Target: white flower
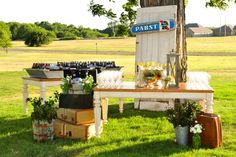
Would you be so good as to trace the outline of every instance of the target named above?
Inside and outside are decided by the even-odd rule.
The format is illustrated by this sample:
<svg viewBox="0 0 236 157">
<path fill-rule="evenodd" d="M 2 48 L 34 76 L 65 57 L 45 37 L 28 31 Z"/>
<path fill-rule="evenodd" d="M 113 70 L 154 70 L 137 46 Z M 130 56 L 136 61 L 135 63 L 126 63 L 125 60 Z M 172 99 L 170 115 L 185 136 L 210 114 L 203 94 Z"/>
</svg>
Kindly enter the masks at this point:
<svg viewBox="0 0 236 157">
<path fill-rule="evenodd" d="M 201 134 L 199 133 L 202 133 L 202 128 L 203 130 L 202 125 L 198 124 L 196 124 L 192 127 L 190 127 L 190 132 L 195 134 L 197 133 Z"/>
</svg>

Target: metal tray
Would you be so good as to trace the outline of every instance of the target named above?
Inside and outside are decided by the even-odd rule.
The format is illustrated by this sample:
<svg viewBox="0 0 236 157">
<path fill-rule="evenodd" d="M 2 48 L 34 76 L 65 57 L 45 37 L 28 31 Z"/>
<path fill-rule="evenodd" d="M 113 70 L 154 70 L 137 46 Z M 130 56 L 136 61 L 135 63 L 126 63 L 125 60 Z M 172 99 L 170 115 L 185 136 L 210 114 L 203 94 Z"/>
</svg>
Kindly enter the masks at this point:
<svg viewBox="0 0 236 157">
<path fill-rule="evenodd" d="M 33 69 L 30 68 L 26 69 L 27 73 L 31 76 L 29 77 L 38 78 L 63 78 L 64 76 L 63 70 L 51 70 L 37 69 Z"/>
</svg>

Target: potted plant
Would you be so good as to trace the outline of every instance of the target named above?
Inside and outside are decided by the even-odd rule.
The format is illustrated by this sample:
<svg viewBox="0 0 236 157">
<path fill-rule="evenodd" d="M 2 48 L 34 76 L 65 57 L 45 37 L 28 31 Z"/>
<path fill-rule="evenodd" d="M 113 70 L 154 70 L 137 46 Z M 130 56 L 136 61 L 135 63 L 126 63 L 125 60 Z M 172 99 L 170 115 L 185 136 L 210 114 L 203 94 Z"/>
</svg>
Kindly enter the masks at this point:
<svg viewBox="0 0 236 157">
<path fill-rule="evenodd" d="M 174 79 L 173 78 L 172 76 L 167 76 L 163 78 L 164 84 L 164 88 L 168 88 L 169 86 L 169 82 Z"/>
<path fill-rule="evenodd" d="M 68 94 L 70 90 L 72 87 L 72 86 L 71 82 L 72 78 L 71 76 L 66 76 L 68 77 L 64 78 L 62 82 L 63 82 L 60 87 L 61 87 L 62 91 L 64 94 Z"/>
<path fill-rule="evenodd" d="M 192 124 L 196 118 L 197 112 L 198 114 L 201 110 L 201 106 L 199 105 L 195 102 L 189 101 L 184 102 L 186 103 L 180 104 L 176 104 L 174 108 L 166 111 L 167 113 L 167 118 L 170 123 L 172 123 L 175 129 L 176 137 L 176 142 L 180 145 L 184 145 L 185 147 L 188 143 L 188 138 L 189 128 Z"/>
<path fill-rule="evenodd" d="M 80 109 L 88 109 L 93 108 L 93 95 L 92 91 L 96 84 L 94 82 L 93 76 L 89 75 L 90 76 L 85 76 L 87 77 L 82 80 L 82 89 L 81 93 L 76 93 L 72 92 L 66 93 L 64 92 L 60 94 L 59 101 L 59 107 L 62 108 Z M 67 81 L 63 81 L 63 83 L 61 87 L 65 87 L 66 86 L 67 88 Z M 70 87 L 69 90 L 71 90 L 71 86 L 68 87 Z M 63 84 L 66 83 L 66 85 Z M 63 88 L 62 89 L 63 92 Z"/>
<path fill-rule="evenodd" d="M 96 85 L 94 82 L 94 80 L 92 76 L 91 75 L 87 76 L 84 80 L 83 78 L 83 89 L 86 94 L 91 94 L 91 93 L 93 89 Z"/>
<path fill-rule="evenodd" d="M 33 108 L 33 112 L 31 114 L 33 130 L 33 136 L 34 140 L 38 141 L 38 142 L 50 140 L 53 140 L 54 134 L 54 122 L 57 117 L 57 110 L 56 105 L 58 101 L 58 92 L 56 92 L 55 91 L 54 96 L 49 97 L 47 100 L 43 101 L 43 99 L 39 97 L 31 98 L 28 99 L 28 101 L 32 104 Z"/>
<path fill-rule="evenodd" d="M 200 124 L 196 121 L 195 120 L 195 125 L 191 126 L 190 129 L 190 133 L 191 133 L 193 134 L 192 139 L 192 147 L 196 149 L 199 148 L 200 148 L 201 144 L 201 138 L 200 134 L 202 133 L 203 128 L 201 124 Z"/>
</svg>

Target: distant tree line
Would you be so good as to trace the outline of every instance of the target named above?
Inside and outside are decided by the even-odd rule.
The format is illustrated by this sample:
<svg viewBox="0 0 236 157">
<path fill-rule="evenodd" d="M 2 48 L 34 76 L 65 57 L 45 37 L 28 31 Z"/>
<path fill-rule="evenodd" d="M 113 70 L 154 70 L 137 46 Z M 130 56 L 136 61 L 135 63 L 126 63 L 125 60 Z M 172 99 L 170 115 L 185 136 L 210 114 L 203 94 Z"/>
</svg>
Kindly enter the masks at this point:
<svg viewBox="0 0 236 157">
<path fill-rule="evenodd" d="M 9 25 L 11 33 L 12 33 L 12 39 L 15 40 L 25 40 L 26 38 L 32 30 L 39 29 L 43 29 L 46 31 L 50 31 L 53 35 L 54 33 L 55 37 L 61 40 L 68 40 L 93 38 L 104 37 L 108 37 L 108 35 L 100 32 L 99 31 L 95 29 L 85 28 L 81 26 L 77 27 L 73 25 L 68 25 L 57 22 L 52 24 L 46 21 L 41 21 L 43 22 L 36 22 L 33 24 L 24 23 L 12 22 L 6 23 Z"/>
<path fill-rule="evenodd" d="M 130 36 L 129 31 L 129 27 L 125 26 L 125 25 L 114 22 L 109 23 L 107 28 L 103 30 L 93 29 L 89 28 L 85 28 L 81 26 L 77 27 L 73 25 L 68 25 L 57 22 L 53 23 L 50 23 L 46 21 L 41 21 L 43 22 L 28 23 L 10 22 L 8 23 L 0 22 L 0 47 L 1 47 L 5 48 L 7 53 L 7 48 L 11 46 L 11 40 L 23 40 L 27 46 L 32 46 L 30 47 L 45 45 L 51 43 L 54 39 L 63 40 L 88 39 L 100 38 L 115 37 L 119 37 Z"/>
</svg>

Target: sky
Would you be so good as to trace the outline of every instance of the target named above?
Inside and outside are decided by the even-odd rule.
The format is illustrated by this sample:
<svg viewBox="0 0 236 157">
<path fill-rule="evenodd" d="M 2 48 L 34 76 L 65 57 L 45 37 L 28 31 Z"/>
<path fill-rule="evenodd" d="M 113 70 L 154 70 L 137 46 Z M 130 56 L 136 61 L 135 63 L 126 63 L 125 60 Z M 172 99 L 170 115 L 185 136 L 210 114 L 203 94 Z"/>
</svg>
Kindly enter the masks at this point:
<svg viewBox="0 0 236 157">
<path fill-rule="evenodd" d="M 90 0 L 1 0 L 0 21 L 8 22 L 13 21 L 29 23 L 33 23 L 39 21 L 48 21 L 52 23 L 54 22 L 58 22 L 66 24 L 72 24 L 76 26 L 81 26 L 88 27 L 92 28 L 103 29 L 107 27 L 109 20 L 104 17 L 93 17 L 90 12 L 88 12 L 89 7 L 88 6 Z M 236 5 L 232 4 L 226 11 L 221 11 L 218 9 L 209 8 L 205 8 L 205 0 L 188 0 L 188 5 L 186 9 L 186 23 L 194 22 L 198 23 L 202 25 L 211 27 L 213 26 L 217 27 L 221 25 L 227 24 L 236 25 Z M 108 0 L 96 0 L 94 1 L 102 3 L 107 7 L 112 8 L 113 12 L 120 13 L 122 9 L 121 5 L 127 1 L 125 0 L 117 0 L 116 4 L 112 4 L 108 3 Z"/>
</svg>

